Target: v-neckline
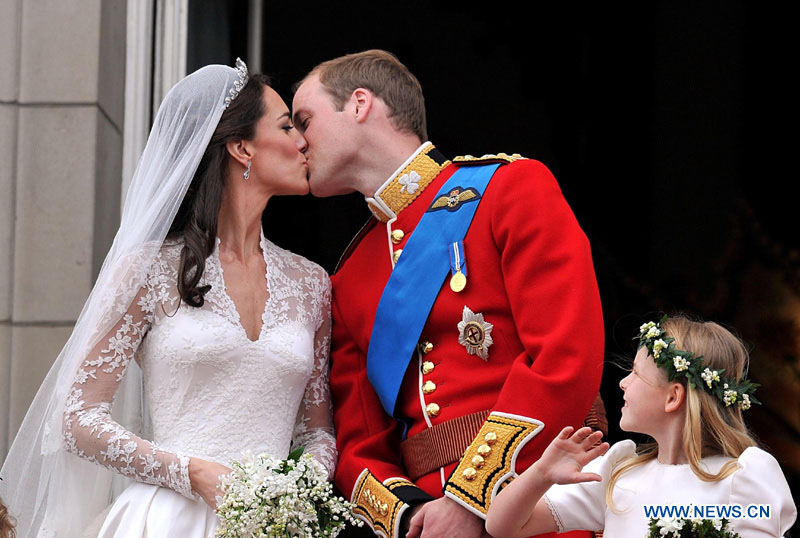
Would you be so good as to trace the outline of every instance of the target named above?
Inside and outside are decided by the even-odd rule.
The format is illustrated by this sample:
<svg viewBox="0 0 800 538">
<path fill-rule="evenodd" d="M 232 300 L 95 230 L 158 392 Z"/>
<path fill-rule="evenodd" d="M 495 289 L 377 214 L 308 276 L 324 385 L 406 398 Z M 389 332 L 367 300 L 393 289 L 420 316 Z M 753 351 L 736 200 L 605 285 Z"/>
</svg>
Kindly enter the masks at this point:
<svg viewBox="0 0 800 538">
<path fill-rule="evenodd" d="M 214 254 L 219 270 L 221 288 L 221 292 L 225 299 L 229 304 L 227 306 L 231 313 L 231 315 L 235 317 L 234 322 L 246 340 L 251 343 L 258 343 L 262 338 L 264 329 L 266 325 L 267 312 L 268 312 L 273 295 L 272 291 L 270 273 L 272 269 L 272 264 L 267 261 L 267 240 L 262 229 L 260 240 L 260 246 L 265 265 L 265 272 L 264 277 L 267 290 L 268 296 L 261 314 L 261 324 L 257 332 L 256 340 L 252 340 L 248 335 L 241 321 L 241 315 L 235 302 L 232 297 L 228 293 L 224 275 L 224 269 L 219 254 L 219 248 L 221 240 L 218 236 L 216 239 Z"/>
</svg>

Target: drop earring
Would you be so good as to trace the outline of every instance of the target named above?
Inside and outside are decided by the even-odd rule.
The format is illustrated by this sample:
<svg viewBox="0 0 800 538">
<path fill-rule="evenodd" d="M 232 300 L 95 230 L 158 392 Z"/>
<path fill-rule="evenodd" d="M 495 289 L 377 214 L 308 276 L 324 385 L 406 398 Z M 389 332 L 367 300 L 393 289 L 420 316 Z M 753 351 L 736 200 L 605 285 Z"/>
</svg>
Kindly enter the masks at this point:
<svg viewBox="0 0 800 538">
<path fill-rule="evenodd" d="M 243 176 L 245 181 L 249 180 L 250 176 L 251 168 L 251 161 L 248 161 L 247 169 L 244 171 Z"/>
</svg>

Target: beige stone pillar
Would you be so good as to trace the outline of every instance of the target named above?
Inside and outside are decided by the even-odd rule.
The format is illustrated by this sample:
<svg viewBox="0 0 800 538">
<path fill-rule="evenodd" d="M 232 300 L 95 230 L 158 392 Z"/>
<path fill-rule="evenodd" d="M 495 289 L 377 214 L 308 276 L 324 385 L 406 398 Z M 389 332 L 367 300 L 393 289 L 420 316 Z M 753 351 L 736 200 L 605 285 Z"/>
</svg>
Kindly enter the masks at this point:
<svg viewBox="0 0 800 538">
<path fill-rule="evenodd" d="M 119 221 L 125 57 L 126 0 L 5 0 L 0 6 L 0 219 L 0 311 L 0 461 L 4 456 L 40 383 L 68 337 L 111 242 Z"/>
<path fill-rule="evenodd" d="M 19 25 L 22 0 L 8 0 L 0 4 L 0 461 L 4 458 L 7 449 L 10 399 L 11 331 L 12 284 L 14 220 L 18 107 L 18 88 L 20 37 Z"/>
</svg>

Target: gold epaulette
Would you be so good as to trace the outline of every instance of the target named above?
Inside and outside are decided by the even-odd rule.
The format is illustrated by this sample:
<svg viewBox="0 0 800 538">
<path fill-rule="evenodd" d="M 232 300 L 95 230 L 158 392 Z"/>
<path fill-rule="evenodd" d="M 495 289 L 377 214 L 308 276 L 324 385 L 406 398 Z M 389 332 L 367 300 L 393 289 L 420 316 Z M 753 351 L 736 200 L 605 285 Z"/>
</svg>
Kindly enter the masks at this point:
<svg viewBox="0 0 800 538">
<path fill-rule="evenodd" d="M 537 420 L 521 416 L 498 412 L 492 412 L 488 417 L 472 443 L 466 450 L 458 465 L 446 483 L 444 490 L 445 495 L 449 497 L 480 517 L 484 518 L 492 500 L 507 480 L 514 476 L 516 458 L 520 449 L 544 428 L 544 424 Z"/>
<path fill-rule="evenodd" d="M 392 492 L 395 488 L 413 484 L 404 479 L 387 479 L 385 483 L 381 483 L 368 469 L 364 469 L 356 482 L 351 500 L 356 506 L 354 510 L 355 515 L 364 520 L 372 529 L 374 533 L 385 538 L 399 538 L 400 530 L 400 520 L 403 512 L 410 506 L 401 500 Z"/>
<path fill-rule="evenodd" d="M 497 163 L 506 164 L 511 163 L 517 160 L 526 159 L 517 153 L 511 155 L 504 153 L 499 153 L 497 154 L 486 154 L 480 157 L 476 157 L 471 155 L 458 156 L 452 159 L 453 163 L 464 165 L 481 164 L 488 164 Z"/>
</svg>

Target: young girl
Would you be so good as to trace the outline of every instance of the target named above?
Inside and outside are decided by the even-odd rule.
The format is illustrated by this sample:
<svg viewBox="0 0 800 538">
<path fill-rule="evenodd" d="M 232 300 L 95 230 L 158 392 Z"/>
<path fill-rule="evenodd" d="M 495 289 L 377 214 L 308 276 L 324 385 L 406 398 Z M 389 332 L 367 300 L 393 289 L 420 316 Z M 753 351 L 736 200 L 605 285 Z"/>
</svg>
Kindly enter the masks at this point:
<svg viewBox="0 0 800 538">
<path fill-rule="evenodd" d="M 782 536 L 795 520 L 796 511 L 788 485 L 775 458 L 757 447 L 744 424 L 742 412 L 758 401 L 753 396 L 755 386 L 743 378 L 749 354 L 740 340 L 713 322 L 694 322 L 682 317 L 663 318 L 659 323 L 650 322 L 642 325 L 632 372 L 620 382 L 625 401 L 619 426 L 624 430 L 648 434 L 656 443 L 638 449 L 630 439 L 609 447 L 608 443 L 598 444 L 602 435 L 587 428 L 562 430 L 537 461 L 498 495 L 487 512 L 486 530 L 495 537 L 524 537 L 551 531 L 584 530 L 605 530 L 605 536 L 642 538 L 648 535 L 649 510 L 668 505 L 688 506 L 739 505 L 744 512 L 749 504 L 770 505 L 769 518 L 730 518 L 729 528 L 745 538 L 753 536 Z"/>
</svg>

